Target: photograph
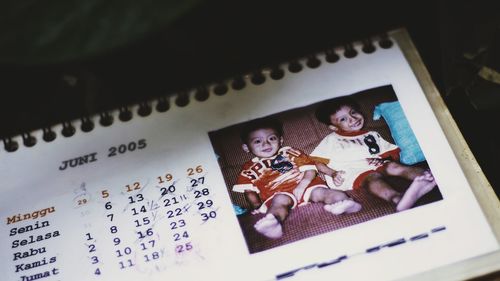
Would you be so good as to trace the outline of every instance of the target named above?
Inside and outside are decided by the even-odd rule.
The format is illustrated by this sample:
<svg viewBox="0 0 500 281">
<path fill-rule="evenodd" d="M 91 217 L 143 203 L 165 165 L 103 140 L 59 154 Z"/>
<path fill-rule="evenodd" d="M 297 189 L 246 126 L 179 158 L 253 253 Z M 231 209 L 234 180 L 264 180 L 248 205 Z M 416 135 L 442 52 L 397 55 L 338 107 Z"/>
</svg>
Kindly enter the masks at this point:
<svg viewBox="0 0 500 281">
<path fill-rule="evenodd" d="M 209 136 L 241 229 L 250 254 L 256 253 L 389 215 L 394 215 L 412 208 L 418 208 L 443 199 L 437 183 L 391 85 L 386 85 L 353 93 L 332 93 L 332 98 L 302 107 L 280 112 L 209 132 Z"/>
</svg>

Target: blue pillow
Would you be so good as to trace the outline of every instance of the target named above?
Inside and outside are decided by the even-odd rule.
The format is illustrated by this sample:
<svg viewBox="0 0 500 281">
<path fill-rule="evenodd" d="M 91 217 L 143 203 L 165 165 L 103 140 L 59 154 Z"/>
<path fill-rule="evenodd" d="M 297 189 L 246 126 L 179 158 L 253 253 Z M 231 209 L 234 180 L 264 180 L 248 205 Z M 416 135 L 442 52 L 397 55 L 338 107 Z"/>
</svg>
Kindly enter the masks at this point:
<svg viewBox="0 0 500 281">
<path fill-rule="evenodd" d="M 247 212 L 247 210 L 237 205 L 233 204 L 233 208 L 237 216 L 241 215 Z"/>
<path fill-rule="evenodd" d="M 409 124 L 405 116 L 400 104 L 397 100 L 396 102 L 388 102 L 379 104 L 375 107 L 373 119 L 377 120 L 383 117 L 388 125 L 392 136 L 397 146 L 401 149 L 400 156 L 400 162 L 407 165 L 412 165 L 425 160 L 425 157 Z"/>
</svg>

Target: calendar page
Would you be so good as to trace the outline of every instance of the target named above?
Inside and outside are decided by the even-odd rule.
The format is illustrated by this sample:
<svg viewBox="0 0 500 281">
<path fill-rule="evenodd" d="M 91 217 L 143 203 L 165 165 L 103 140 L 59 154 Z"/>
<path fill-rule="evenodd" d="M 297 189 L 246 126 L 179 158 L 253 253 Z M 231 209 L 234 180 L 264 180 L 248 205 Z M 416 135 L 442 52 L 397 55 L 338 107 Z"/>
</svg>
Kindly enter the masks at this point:
<svg viewBox="0 0 500 281">
<path fill-rule="evenodd" d="M 14 153 L 0 152 L 1 186 L 0 211 L 3 221 L 0 228 L 0 280 L 263 280 L 307 278 L 309 272 L 321 272 L 321 277 L 354 280 L 402 278 L 496 251 L 499 245 L 416 78 L 395 40 L 390 48 L 378 47 L 374 53 L 363 53 L 361 45 L 353 45 L 358 55 L 353 58 L 342 57 L 343 49 L 318 54 L 319 66 L 308 67 L 303 59 L 298 70 L 282 64 L 283 78 L 264 71 L 265 83 L 253 83 L 245 76 L 243 89 L 230 89 L 226 92 L 211 91 L 208 100 L 197 100 L 193 91 L 188 106 L 177 106 L 173 97 L 166 112 L 154 111 L 147 117 L 135 116 L 127 122 L 118 121 L 118 112 L 111 113 L 115 121 L 110 127 L 99 126 L 99 116 L 91 118 L 97 125 L 90 133 L 78 132 L 72 137 L 58 136 L 53 142 L 43 143 L 41 130 L 33 133 L 39 141 L 35 147 L 22 147 Z M 329 107 L 340 97 L 349 97 L 359 105 L 343 105 L 322 117 L 319 107 Z M 403 127 L 394 127 L 384 105 L 396 106 L 406 123 Z M 397 136 L 403 130 L 409 131 L 411 143 L 420 154 L 406 157 L 409 135 Z M 358 157 L 358 162 L 342 162 L 338 159 Z M 346 128 L 341 122 L 352 122 Z M 60 133 L 61 125 L 53 129 Z M 339 53 L 338 61 L 331 58 Z"/>
</svg>

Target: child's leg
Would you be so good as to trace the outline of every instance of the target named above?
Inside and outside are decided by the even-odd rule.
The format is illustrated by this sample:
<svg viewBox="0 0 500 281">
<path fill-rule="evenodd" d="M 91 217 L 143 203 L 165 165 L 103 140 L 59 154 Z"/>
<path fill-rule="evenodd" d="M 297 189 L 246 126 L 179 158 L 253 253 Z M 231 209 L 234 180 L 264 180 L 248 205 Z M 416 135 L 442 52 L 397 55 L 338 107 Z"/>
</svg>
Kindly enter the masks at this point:
<svg viewBox="0 0 500 281">
<path fill-rule="evenodd" d="M 277 238 L 281 237 L 283 233 L 281 224 L 286 218 L 288 216 L 289 210 L 293 205 L 294 202 L 290 196 L 282 194 L 276 194 L 273 198 L 270 206 L 267 212 L 266 216 L 259 220 L 253 227 L 260 233 L 269 238 Z"/>
<path fill-rule="evenodd" d="M 418 167 L 406 166 L 395 162 L 391 162 L 386 165 L 385 171 L 388 175 L 399 176 L 409 179 L 413 181 L 403 195 L 400 201 L 397 206 L 397 211 L 400 211 L 408 209 L 412 207 L 418 199 L 429 192 L 437 185 L 431 172 Z"/>
<path fill-rule="evenodd" d="M 315 202 L 320 202 L 325 204 L 324 207 L 325 210 L 334 214 L 339 215 L 343 213 L 352 213 L 357 212 L 361 209 L 361 205 L 350 198 L 343 192 L 337 190 L 320 187 L 316 187 L 311 193 L 310 201 Z"/>
<path fill-rule="evenodd" d="M 379 173 L 374 172 L 369 175 L 364 179 L 363 183 L 363 187 L 365 187 L 372 193 L 378 197 L 386 201 L 391 202 L 397 204 L 399 203 L 402 197 L 400 193 L 395 190 L 383 179 L 383 175 Z"/>
<path fill-rule="evenodd" d="M 401 211 L 406 210 L 412 207 L 416 202 L 420 198 L 424 195 L 431 191 L 436 185 L 431 173 L 426 171 L 421 176 L 417 176 L 413 181 L 406 191 L 398 204 L 396 208 L 397 211 Z"/>
<path fill-rule="evenodd" d="M 425 170 L 423 168 L 403 165 L 397 162 L 388 162 L 384 167 L 384 168 L 383 172 L 388 175 L 391 176 L 399 176 L 405 178 L 409 180 L 413 180 L 417 177 L 423 175 Z"/>
</svg>

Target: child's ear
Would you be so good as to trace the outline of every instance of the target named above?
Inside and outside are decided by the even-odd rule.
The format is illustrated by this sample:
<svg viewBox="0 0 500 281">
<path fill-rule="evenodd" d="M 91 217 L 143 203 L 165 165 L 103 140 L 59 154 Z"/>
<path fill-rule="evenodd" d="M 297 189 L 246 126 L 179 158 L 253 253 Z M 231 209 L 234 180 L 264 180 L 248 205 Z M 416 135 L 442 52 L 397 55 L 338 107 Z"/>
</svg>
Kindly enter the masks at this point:
<svg viewBox="0 0 500 281">
<path fill-rule="evenodd" d="M 280 136 L 280 146 L 282 146 L 284 141 L 282 136 L 281 138 Z"/>
<path fill-rule="evenodd" d="M 337 127 L 333 125 L 329 125 L 328 128 L 333 131 L 337 131 L 339 129 Z"/>
<path fill-rule="evenodd" d="M 242 148 L 244 152 L 245 151 L 247 153 L 249 153 L 250 152 L 247 144 L 242 144 Z"/>
</svg>

